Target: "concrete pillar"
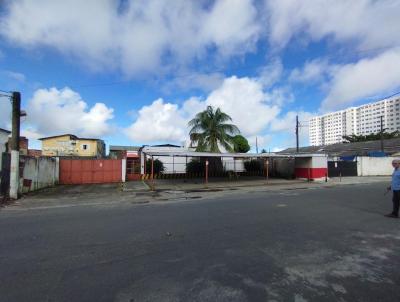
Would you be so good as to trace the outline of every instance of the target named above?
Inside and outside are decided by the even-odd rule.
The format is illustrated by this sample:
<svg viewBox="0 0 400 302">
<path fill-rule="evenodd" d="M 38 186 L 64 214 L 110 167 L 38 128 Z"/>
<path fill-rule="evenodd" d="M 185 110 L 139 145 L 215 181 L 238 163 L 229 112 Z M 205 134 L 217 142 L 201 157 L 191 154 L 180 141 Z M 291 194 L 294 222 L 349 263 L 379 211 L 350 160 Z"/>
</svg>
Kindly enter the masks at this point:
<svg viewBox="0 0 400 302">
<path fill-rule="evenodd" d="M 125 182 L 126 180 L 126 158 L 125 158 L 121 160 L 122 162 L 122 182 Z"/>
<path fill-rule="evenodd" d="M 19 151 L 15 150 L 12 150 L 11 153 L 10 174 L 10 190 L 9 194 L 11 199 L 18 199 L 19 183 Z"/>
<path fill-rule="evenodd" d="M 205 164 L 205 183 L 206 187 L 208 183 L 208 174 L 209 162 L 207 157 Z"/>
<path fill-rule="evenodd" d="M 29 192 L 32 189 L 34 191 L 38 189 L 39 189 L 39 181 L 40 173 L 39 168 L 40 162 L 40 158 L 35 158 L 35 173 L 33 181 L 32 179 L 33 187 L 28 190 Z M 32 184 L 31 185 L 32 187 Z"/>
<path fill-rule="evenodd" d="M 61 158 L 57 157 L 55 159 L 55 169 L 54 184 L 58 184 L 59 183 L 60 169 L 59 171 L 60 163 L 60 159 Z"/>
</svg>

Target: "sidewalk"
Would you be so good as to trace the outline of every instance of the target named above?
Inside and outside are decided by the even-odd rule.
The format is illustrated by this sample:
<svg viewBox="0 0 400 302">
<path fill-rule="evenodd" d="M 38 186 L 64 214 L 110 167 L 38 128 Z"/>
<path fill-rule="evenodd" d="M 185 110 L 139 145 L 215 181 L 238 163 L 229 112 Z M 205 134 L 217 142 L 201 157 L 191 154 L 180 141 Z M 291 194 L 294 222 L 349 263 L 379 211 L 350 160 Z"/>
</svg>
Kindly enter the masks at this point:
<svg viewBox="0 0 400 302">
<path fill-rule="evenodd" d="M 342 177 L 341 179 L 338 177 L 332 178 L 328 180 L 328 183 L 333 184 L 339 185 L 341 184 L 345 185 L 346 184 L 354 184 L 371 183 L 382 182 L 386 182 L 390 184 L 391 180 L 391 176 L 356 176 L 354 177 Z"/>
<path fill-rule="evenodd" d="M 154 190 L 159 191 L 172 190 L 191 191 L 195 191 L 199 190 L 203 191 L 228 190 L 233 188 L 237 189 L 247 187 L 257 187 L 286 186 L 291 186 L 299 184 L 310 184 L 309 182 L 302 180 L 271 179 L 257 177 L 257 178 L 242 180 L 227 180 L 222 178 L 220 179 L 212 179 L 206 184 L 203 179 L 192 179 L 188 180 L 180 179 L 172 180 L 164 179 L 160 179 L 154 180 Z M 152 185 L 152 181 L 147 179 L 147 184 L 151 189 Z"/>
<path fill-rule="evenodd" d="M 121 184 L 110 184 L 69 186 L 61 185 L 35 192 L 25 195 L 20 199 L 3 209 L 10 210 L 26 209 L 24 210 L 46 208 L 95 205 L 136 204 L 185 200 L 202 198 L 215 197 L 231 194 L 244 194 L 259 191 L 279 191 L 318 188 L 326 188 L 334 186 L 357 184 L 364 184 L 382 182 L 384 187 L 390 181 L 391 177 L 352 177 L 334 178 L 330 179 L 326 182 L 309 181 L 303 180 L 267 179 L 258 177 L 256 178 L 241 180 L 212 179 L 207 185 L 200 179 L 195 179 L 185 180 L 181 179 L 169 180 L 154 180 L 154 190 L 151 189 L 152 181 L 132 181 Z"/>
<path fill-rule="evenodd" d="M 146 191 L 150 190 L 150 188 L 144 181 L 140 180 L 136 181 L 128 181 L 124 183 L 123 183 L 121 187 L 123 192 L 139 192 Z"/>
<path fill-rule="evenodd" d="M 207 185 L 202 179 L 186 180 L 182 179 L 170 180 L 165 179 L 161 180 L 160 179 L 154 180 L 154 190 L 159 191 L 172 190 L 185 191 L 189 192 L 198 190 L 205 191 L 226 190 L 233 189 L 261 187 L 273 190 L 276 189 L 280 190 L 285 189 L 290 189 L 312 187 L 320 187 L 336 185 L 344 185 L 368 183 L 383 182 L 390 182 L 391 178 L 386 176 L 378 176 L 376 177 L 353 177 L 331 178 L 326 182 L 324 181 L 311 181 L 294 179 L 294 180 L 279 179 L 275 178 L 268 179 L 262 178 L 258 178 L 242 180 L 233 180 L 229 181 L 222 179 L 212 179 Z M 151 180 L 147 180 L 147 184 L 150 190 L 153 184 Z"/>
</svg>

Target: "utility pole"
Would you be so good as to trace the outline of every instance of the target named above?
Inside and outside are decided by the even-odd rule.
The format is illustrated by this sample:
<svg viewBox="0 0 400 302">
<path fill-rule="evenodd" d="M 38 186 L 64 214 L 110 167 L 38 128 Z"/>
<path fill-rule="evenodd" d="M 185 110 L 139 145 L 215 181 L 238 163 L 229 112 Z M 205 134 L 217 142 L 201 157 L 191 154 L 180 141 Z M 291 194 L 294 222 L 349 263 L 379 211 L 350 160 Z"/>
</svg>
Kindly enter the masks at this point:
<svg viewBox="0 0 400 302">
<path fill-rule="evenodd" d="M 299 153 L 299 126 L 298 115 L 296 115 L 296 127 L 295 131 L 296 135 L 296 153 Z"/>
<path fill-rule="evenodd" d="M 381 125 L 380 129 L 381 127 L 380 132 L 380 139 L 381 151 L 384 152 L 384 148 L 383 135 L 384 128 L 383 127 L 383 117 L 381 114 L 380 119 L 380 127 Z"/>
<path fill-rule="evenodd" d="M 10 144 L 10 149 L 13 150 L 19 151 L 20 126 L 20 114 L 21 100 L 20 93 L 18 92 L 12 92 L 12 134 Z"/>
<path fill-rule="evenodd" d="M 10 144 L 11 153 L 10 174 L 10 198 L 14 199 L 18 199 L 19 179 L 19 149 L 20 133 L 21 101 L 21 97 L 19 92 L 12 92 L 12 134 Z"/>
</svg>

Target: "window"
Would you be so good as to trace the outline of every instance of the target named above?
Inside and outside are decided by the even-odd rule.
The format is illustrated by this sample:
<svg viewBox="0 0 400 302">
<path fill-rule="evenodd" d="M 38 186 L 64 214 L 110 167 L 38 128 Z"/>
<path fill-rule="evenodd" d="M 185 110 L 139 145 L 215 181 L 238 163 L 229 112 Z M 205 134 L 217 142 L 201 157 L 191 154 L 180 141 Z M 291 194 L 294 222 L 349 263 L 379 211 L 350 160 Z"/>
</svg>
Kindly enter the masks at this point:
<svg viewBox="0 0 400 302">
<path fill-rule="evenodd" d="M 83 144 L 82 146 L 82 150 L 88 150 L 89 148 L 90 147 L 86 144 Z"/>
</svg>

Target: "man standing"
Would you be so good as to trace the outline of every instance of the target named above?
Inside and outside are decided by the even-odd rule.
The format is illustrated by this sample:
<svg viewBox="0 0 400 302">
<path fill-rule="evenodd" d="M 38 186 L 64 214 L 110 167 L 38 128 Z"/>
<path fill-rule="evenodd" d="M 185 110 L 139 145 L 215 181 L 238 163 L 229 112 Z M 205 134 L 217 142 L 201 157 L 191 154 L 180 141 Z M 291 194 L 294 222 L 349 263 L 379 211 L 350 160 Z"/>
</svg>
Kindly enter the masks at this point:
<svg viewBox="0 0 400 302">
<path fill-rule="evenodd" d="M 392 213 L 385 215 L 387 217 L 394 218 L 398 218 L 399 216 L 400 193 L 400 160 L 397 160 L 397 159 L 392 161 L 392 165 L 394 169 L 392 176 L 392 180 L 391 185 L 388 189 L 388 190 L 392 190 L 393 194 L 392 199 L 393 205 L 393 209 Z"/>
</svg>

